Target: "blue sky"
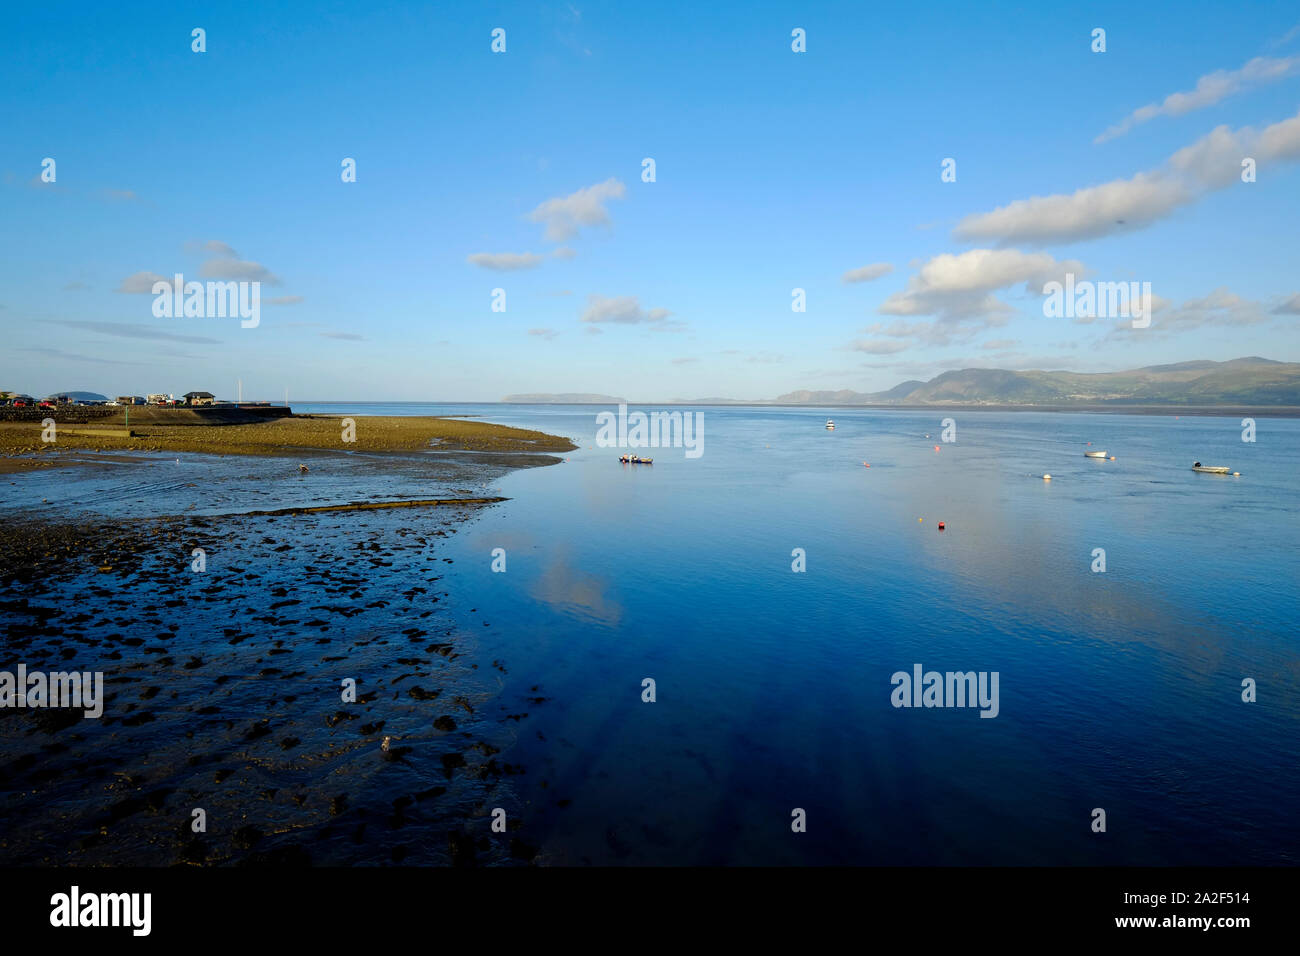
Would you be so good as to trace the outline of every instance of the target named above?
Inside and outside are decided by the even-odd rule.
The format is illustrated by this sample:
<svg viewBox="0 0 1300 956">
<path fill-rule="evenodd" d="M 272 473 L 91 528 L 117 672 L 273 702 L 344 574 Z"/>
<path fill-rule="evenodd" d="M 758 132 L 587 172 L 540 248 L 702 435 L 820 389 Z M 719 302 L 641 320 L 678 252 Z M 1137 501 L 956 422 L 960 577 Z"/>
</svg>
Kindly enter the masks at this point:
<svg viewBox="0 0 1300 956">
<path fill-rule="evenodd" d="M 1295 4 L 1090 4 L 1074 11 L 995 3 L 866 9 L 862 4 L 555 4 L 35 4 L 10 8 L 0 46 L 0 386 L 36 394 L 77 387 L 112 394 L 200 389 L 261 398 L 490 401 L 518 392 L 598 391 L 644 400 L 717 396 L 766 399 L 797 388 L 874 390 L 968 366 L 1097 370 L 1247 354 L 1300 362 L 1300 11 Z M 228 318 L 155 318 L 140 275 L 261 279 L 263 307 L 257 329 Z M 1045 318 L 1039 288 L 1068 270 L 1094 281 L 1149 281 L 1158 307 L 1151 325 Z M 1240 182 L 1241 157 L 1257 159 L 1257 181 Z M 191 52 L 192 28 L 206 29 L 207 53 Z M 356 158 L 357 182 L 340 181 L 343 158 Z M 56 182 L 39 182 L 44 157 L 56 159 Z M 791 312 L 793 288 L 806 289 L 807 312 Z M 793 28 L 806 30 L 807 53 L 791 51 Z M 1106 29 L 1106 53 L 1091 51 L 1093 28 Z M 495 27 L 506 29 L 506 53 L 490 51 Z M 641 181 L 643 157 L 655 158 L 656 182 Z M 492 312 L 492 289 L 506 289 L 506 312 Z M 941 182 L 943 159 L 956 160 L 956 182 Z M 845 281 L 845 273 L 869 266 L 870 280 Z"/>
</svg>

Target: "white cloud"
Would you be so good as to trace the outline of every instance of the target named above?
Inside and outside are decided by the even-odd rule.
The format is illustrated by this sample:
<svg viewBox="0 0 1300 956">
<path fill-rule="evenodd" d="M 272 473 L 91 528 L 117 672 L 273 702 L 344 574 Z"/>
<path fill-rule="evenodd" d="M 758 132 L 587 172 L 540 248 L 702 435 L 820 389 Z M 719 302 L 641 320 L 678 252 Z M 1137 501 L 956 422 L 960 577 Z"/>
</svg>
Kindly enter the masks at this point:
<svg viewBox="0 0 1300 956">
<path fill-rule="evenodd" d="M 1096 137 L 1093 143 L 1101 143 L 1122 135 L 1134 127 L 1160 116 L 1178 116 L 1216 104 L 1227 97 L 1243 91 L 1251 87 L 1277 81 L 1300 72 L 1300 56 L 1283 58 L 1255 57 L 1237 70 L 1218 70 L 1200 77 L 1193 90 L 1171 93 L 1159 104 L 1153 103 L 1140 107 L 1123 120 Z"/>
<path fill-rule="evenodd" d="M 1158 173 L 1140 173 L 1127 180 L 1118 180 L 1066 194 L 1033 197 L 1014 201 L 991 212 L 964 217 L 956 226 L 953 237 L 965 240 L 989 240 L 1040 244 L 1055 241 L 1070 241 L 1100 237 L 1125 229 L 1141 228 L 1167 216 L 1180 206 L 1194 201 L 1194 193 L 1184 184 Z"/>
<path fill-rule="evenodd" d="M 1272 309 L 1272 314 L 1281 315 L 1300 315 L 1300 293 L 1297 293 L 1279 304 Z"/>
<path fill-rule="evenodd" d="M 964 217 L 953 230 L 955 239 L 1036 244 L 1091 239 L 1145 226 L 1169 216 L 1180 207 L 1195 202 L 1208 192 L 1240 181 L 1242 159 L 1255 158 L 1258 167 L 1300 159 L 1300 114 L 1261 129 L 1219 127 L 1187 147 L 1176 152 L 1162 168 L 1074 192 L 1013 201 L 990 212 Z"/>
<path fill-rule="evenodd" d="M 909 342 L 898 340 L 858 340 L 848 345 L 851 350 L 874 354 L 892 354 L 906 350 L 909 346 Z"/>
<path fill-rule="evenodd" d="M 269 285 L 281 285 L 281 280 L 260 263 L 224 257 L 207 260 L 201 267 L 200 274 L 205 279 L 264 282 Z"/>
<path fill-rule="evenodd" d="M 532 328 L 528 330 L 528 335 L 540 337 L 549 340 L 553 339 L 560 334 L 558 331 L 548 328 Z"/>
<path fill-rule="evenodd" d="M 1149 329 L 1138 330 L 1143 334 L 1163 335 L 1195 328 L 1208 327 L 1240 327 L 1273 321 L 1263 306 L 1258 302 L 1246 299 L 1224 287 L 1218 287 L 1203 297 L 1186 300 L 1176 305 L 1163 299 L 1159 308 L 1153 307 L 1153 319 Z M 1109 335 L 1115 337 L 1133 332 L 1132 321 L 1126 319 L 1115 323 Z"/>
<path fill-rule="evenodd" d="M 568 247 L 559 247 L 550 254 L 555 258 L 565 260 L 570 260 L 576 257 L 576 251 Z"/>
<path fill-rule="evenodd" d="M 303 300 L 303 296 L 294 295 L 289 296 L 284 296 L 269 298 L 264 302 L 268 305 L 291 305 L 300 304 Z"/>
<path fill-rule="evenodd" d="M 623 199 L 626 191 L 624 184 L 616 179 L 611 178 L 603 182 L 580 189 L 566 196 L 549 199 L 536 207 L 527 217 L 531 221 L 545 224 L 545 238 L 550 241 L 564 241 L 577 236 L 581 228 L 608 224 L 610 220 L 605 203 L 612 199 Z"/>
<path fill-rule="evenodd" d="M 1000 314 L 1010 309 L 989 294 L 995 290 L 1025 282 L 1028 291 L 1040 294 L 1044 282 L 1062 279 L 1068 271 L 1080 277 L 1086 270 L 1077 260 L 1059 261 L 1045 252 L 1027 253 L 1012 249 L 975 249 L 959 254 L 941 254 L 922 264 L 904 290 L 888 297 L 878 310 L 883 314 L 904 316 L 933 315 L 950 320 Z"/>
<path fill-rule="evenodd" d="M 149 271 L 140 271 L 123 279 L 116 291 L 120 293 L 137 294 L 151 294 L 155 282 L 161 281 L 170 284 L 174 280 Z"/>
<path fill-rule="evenodd" d="M 892 272 L 894 267 L 889 263 L 875 263 L 846 271 L 842 278 L 842 282 L 851 283 L 870 281 L 888 274 Z"/>
<path fill-rule="evenodd" d="M 987 328 L 1003 325 L 1014 310 L 992 293 L 1023 283 L 1026 293 L 1041 295 L 1044 282 L 1063 281 L 1066 272 L 1081 278 L 1087 272 L 1083 264 L 1075 260 L 1058 260 L 1044 252 L 1030 253 L 1009 249 L 978 249 L 959 254 L 942 254 L 920 264 L 904 290 L 888 297 L 878 309 L 881 314 L 910 317 L 930 316 L 934 320 L 909 322 L 899 319 L 887 325 L 878 322 L 862 330 L 871 338 L 850 343 L 850 349 L 876 354 L 892 354 L 917 345 L 943 346 L 970 339 Z"/>
<path fill-rule="evenodd" d="M 660 322 L 671 314 L 668 310 L 660 308 L 645 310 L 640 307 L 637 297 L 629 296 L 608 298 L 597 294 L 588 295 L 587 305 L 580 320 L 587 323 L 605 323 L 632 324 Z"/>
<path fill-rule="evenodd" d="M 467 261 L 471 264 L 484 268 L 497 271 L 509 271 L 533 268 L 540 264 L 544 259 L 539 255 L 534 253 L 478 253 L 467 256 Z"/>
<path fill-rule="evenodd" d="M 200 241 L 196 240 L 185 243 L 186 251 L 193 253 L 205 253 L 224 258 L 239 259 L 238 253 L 229 245 L 223 242 L 215 240 Z"/>
</svg>

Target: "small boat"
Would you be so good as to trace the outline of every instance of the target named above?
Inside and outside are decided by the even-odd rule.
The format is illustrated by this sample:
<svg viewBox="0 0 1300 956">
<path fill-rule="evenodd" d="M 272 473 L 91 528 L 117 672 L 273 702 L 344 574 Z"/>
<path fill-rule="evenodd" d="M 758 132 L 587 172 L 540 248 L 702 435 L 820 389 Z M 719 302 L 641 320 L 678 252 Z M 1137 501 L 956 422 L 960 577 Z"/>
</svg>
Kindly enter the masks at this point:
<svg viewBox="0 0 1300 956">
<path fill-rule="evenodd" d="M 1199 462 L 1195 462 L 1191 470 L 1204 473 L 1219 474 L 1231 474 L 1231 469 L 1226 466 L 1204 466 Z"/>
<path fill-rule="evenodd" d="M 835 430 L 835 424 L 832 420 L 828 419 L 825 426 L 826 430 Z"/>
<path fill-rule="evenodd" d="M 1097 459 L 1105 459 L 1107 456 L 1107 452 L 1103 450 L 1101 451 L 1087 451 L 1084 453 L 1086 457 Z"/>
<path fill-rule="evenodd" d="M 621 463 L 646 464 L 652 464 L 654 459 L 648 458 L 643 458 L 636 456 L 622 455 L 619 459 Z"/>
</svg>

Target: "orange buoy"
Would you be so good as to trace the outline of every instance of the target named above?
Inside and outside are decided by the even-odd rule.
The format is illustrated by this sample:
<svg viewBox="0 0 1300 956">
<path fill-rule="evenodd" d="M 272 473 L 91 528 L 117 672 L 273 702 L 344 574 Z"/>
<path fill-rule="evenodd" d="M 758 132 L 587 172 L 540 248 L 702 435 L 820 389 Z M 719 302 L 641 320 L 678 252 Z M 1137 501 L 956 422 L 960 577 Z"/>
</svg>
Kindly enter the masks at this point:
<svg viewBox="0 0 1300 956">
<path fill-rule="evenodd" d="M 938 530 L 943 531 L 945 530 L 945 522 L 941 521 L 938 524 Z"/>
<path fill-rule="evenodd" d="M 933 447 L 935 452 L 939 452 L 941 447 L 937 445 Z"/>
<path fill-rule="evenodd" d="M 866 462 L 863 462 L 864 467 L 870 468 L 870 464 Z"/>
</svg>

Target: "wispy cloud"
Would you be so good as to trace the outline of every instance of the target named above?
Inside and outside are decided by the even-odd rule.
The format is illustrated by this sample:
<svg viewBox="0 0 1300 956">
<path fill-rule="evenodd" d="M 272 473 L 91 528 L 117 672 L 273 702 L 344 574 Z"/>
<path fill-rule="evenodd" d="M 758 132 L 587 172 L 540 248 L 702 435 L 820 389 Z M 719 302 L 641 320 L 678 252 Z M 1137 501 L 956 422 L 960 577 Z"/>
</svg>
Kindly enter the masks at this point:
<svg viewBox="0 0 1300 956">
<path fill-rule="evenodd" d="M 322 337 L 338 340 L 351 341 L 366 341 L 365 337 L 358 334 L 352 333 L 333 331 L 323 331 L 318 334 Z"/>
<path fill-rule="evenodd" d="M 476 253 L 468 256 L 466 261 L 473 265 L 483 268 L 496 271 L 512 271 L 533 268 L 540 264 L 543 260 L 542 256 L 532 253 Z"/>
<path fill-rule="evenodd" d="M 204 262 L 200 269 L 200 275 L 206 279 L 234 281 L 255 281 L 277 286 L 281 284 L 281 279 L 260 263 L 225 257 L 217 257 Z"/>
<path fill-rule="evenodd" d="M 99 194 L 101 198 L 108 202 L 125 203 L 143 203 L 144 201 L 135 191 L 131 190 L 109 189 L 102 189 Z"/>
<path fill-rule="evenodd" d="M 1287 45 L 1293 40 L 1300 36 L 1300 22 L 1287 31 L 1284 35 L 1271 41 L 1267 45 L 1267 49 L 1274 50 Z"/>
<path fill-rule="evenodd" d="M 48 357 L 83 363 L 110 365 L 140 365 L 145 363 L 130 361 L 112 360 L 81 355 L 56 348 L 44 348 L 30 347 L 17 349 L 16 351 L 38 354 Z"/>
<path fill-rule="evenodd" d="M 154 283 L 161 281 L 170 284 L 174 280 L 149 271 L 140 271 L 124 278 L 115 291 L 119 293 L 132 294 L 152 294 Z"/>
<path fill-rule="evenodd" d="M 903 351 L 911 346 L 907 341 L 883 339 L 885 340 L 856 340 L 847 346 L 850 350 L 864 352 L 870 354 L 891 354 Z"/>
<path fill-rule="evenodd" d="M 1291 296 L 1277 305 L 1271 310 L 1272 314 L 1279 315 L 1300 315 L 1300 293 Z"/>
<path fill-rule="evenodd" d="M 530 336 L 534 336 L 543 338 L 549 340 L 556 338 L 560 333 L 554 329 L 546 328 L 530 328 L 527 333 Z"/>
<path fill-rule="evenodd" d="M 1123 135 L 1133 128 L 1161 116 L 1178 116 L 1214 105 L 1226 98 L 1255 86 L 1275 82 L 1300 72 L 1300 56 L 1283 58 L 1255 57 L 1236 70 L 1221 69 L 1199 77 L 1193 90 L 1171 93 L 1162 101 L 1140 107 L 1119 123 L 1109 128 L 1093 140 L 1099 144 Z"/>
<path fill-rule="evenodd" d="M 103 321 L 79 320 L 51 320 L 51 324 L 56 324 L 115 337 L 160 341 L 168 341 L 198 344 L 221 344 L 221 340 L 206 337 L 180 334 L 165 331 L 152 326 L 135 323 L 123 323 Z"/>
<path fill-rule="evenodd" d="M 238 259 L 239 255 L 236 250 L 226 243 L 216 240 L 191 240 L 185 244 L 185 251 L 196 254 L 205 254 L 223 258 Z"/>
<path fill-rule="evenodd" d="M 1117 338 L 1140 332 L 1145 335 L 1164 336 L 1204 327 L 1237 328 L 1276 321 L 1261 303 L 1246 299 L 1224 287 L 1219 287 L 1202 297 L 1189 299 L 1177 304 L 1164 300 L 1153 306 L 1151 327 L 1134 331 L 1131 320 L 1114 322 L 1107 338 Z"/>
<path fill-rule="evenodd" d="M 843 274 L 842 281 L 846 283 L 856 283 L 874 280 L 892 272 L 894 268 L 891 263 L 876 263 L 848 270 Z"/>
</svg>

